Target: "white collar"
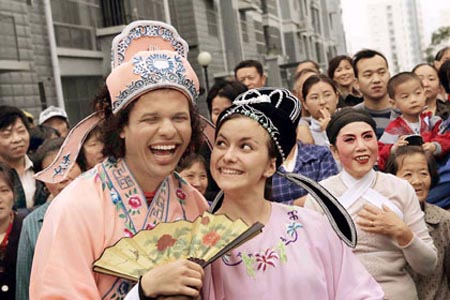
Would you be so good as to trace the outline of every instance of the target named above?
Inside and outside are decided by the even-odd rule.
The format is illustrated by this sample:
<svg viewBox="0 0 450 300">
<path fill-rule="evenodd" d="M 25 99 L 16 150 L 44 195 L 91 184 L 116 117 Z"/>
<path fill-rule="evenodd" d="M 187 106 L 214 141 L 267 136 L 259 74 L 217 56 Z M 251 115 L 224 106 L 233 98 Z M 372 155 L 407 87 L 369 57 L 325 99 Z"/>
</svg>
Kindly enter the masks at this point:
<svg viewBox="0 0 450 300">
<path fill-rule="evenodd" d="M 291 160 L 289 161 L 287 161 L 287 160 L 283 162 L 282 166 L 286 172 L 293 172 L 294 169 L 296 164 L 298 152 L 298 146 L 299 145 L 295 144 L 294 148 L 294 155 L 293 155 Z"/>
<path fill-rule="evenodd" d="M 25 156 L 25 166 L 24 171 L 28 171 L 28 170 L 33 168 L 34 164 L 33 166 L 33 163 L 30 158 L 26 155 Z"/>
</svg>

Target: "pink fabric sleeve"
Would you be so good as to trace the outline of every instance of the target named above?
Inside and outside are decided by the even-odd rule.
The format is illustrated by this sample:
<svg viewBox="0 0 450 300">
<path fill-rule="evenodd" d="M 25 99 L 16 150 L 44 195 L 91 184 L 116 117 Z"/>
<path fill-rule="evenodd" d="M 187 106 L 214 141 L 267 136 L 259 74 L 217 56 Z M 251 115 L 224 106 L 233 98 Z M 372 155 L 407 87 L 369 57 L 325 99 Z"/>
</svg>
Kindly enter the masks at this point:
<svg viewBox="0 0 450 300">
<path fill-rule="evenodd" d="M 330 266 L 331 270 L 327 273 L 329 277 L 327 281 L 329 290 L 333 289 L 335 291 L 328 294 L 336 296 L 332 299 L 361 300 L 384 300 L 384 293 L 381 287 L 359 261 L 350 248 L 345 245 L 338 237 L 327 223 L 324 226 L 324 232 L 327 236 L 328 246 L 328 251 L 330 254 Z"/>
<path fill-rule="evenodd" d="M 100 253 L 103 244 L 104 228 L 104 215 L 99 204 L 99 195 L 90 186 L 84 186 L 79 180 L 77 185 L 71 185 L 51 204 L 46 214 L 43 226 L 37 242 L 31 275 L 30 290 L 30 299 L 35 300 L 72 299 L 70 300 L 101 299 L 101 297 L 92 268 L 96 253 Z M 87 205 L 92 209 L 86 209 Z"/>
</svg>

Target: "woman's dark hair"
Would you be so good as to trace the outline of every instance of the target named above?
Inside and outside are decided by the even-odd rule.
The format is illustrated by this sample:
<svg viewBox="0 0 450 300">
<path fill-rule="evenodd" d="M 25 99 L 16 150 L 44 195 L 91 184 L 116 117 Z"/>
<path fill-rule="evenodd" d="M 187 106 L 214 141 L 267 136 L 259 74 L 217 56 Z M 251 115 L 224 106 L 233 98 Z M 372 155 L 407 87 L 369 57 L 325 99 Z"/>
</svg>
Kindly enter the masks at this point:
<svg viewBox="0 0 450 300">
<path fill-rule="evenodd" d="M 37 149 L 32 158 L 33 162 L 33 169 L 35 173 L 37 173 L 43 170 L 43 163 L 44 159 L 53 154 L 57 154 L 57 153 L 61 147 L 64 141 L 64 138 L 60 137 L 57 138 L 48 140 L 47 140 Z"/>
<path fill-rule="evenodd" d="M 438 71 L 432 64 L 426 63 L 421 63 L 417 65 L 412 69 L 411 73 L 412 72 L 415 73 L 418 68 L 425 66 L 431 67 L 436 73 L 436 75 L 438 75 Z"/>
<path fill-rule="evenodd" d="M 401 147 L 398 147 L 396 151 L 390 155 L 386 164 L 385 168 L 385 172 L 390 173 L 396 175 L 398 171 L 401 167 L 403 163 L 406 156 L 410 156 L 416 154 L 421 154 L 426 158 L 427 162 L 428 170 L 430 174 L 431 180 L 431 184 L 430 189 L 437 185 L 439 181 L 439 177 L 437 168 L 437 164 L 433 156 L 429 153 L 425 152 L 421 146 L 405 146 Z"/>
<path fill-rule="evenodd" d="M 212 103 L 214 98 L 218 96 L 227 98 L 232 103 L 235 98 L 240 94 L 248 90 L 248 89 L 243 83 L 236 81 L 229 81 L 221 79 L 214 84 L 208 92 L 207 99 L 206 98 L 208 110 L 210 115 L 212 114 Z"/>
<path fill-rule="evenodd" d="M 28 151 L 29 155 L 35 152 L 40 146 L 48 140 L 52 138 L 52 136 L 56 137 L 60 137 L 60 133 L 55 129 L 54 128 L 47 125 L 42 124 L 37 126 L 36 126 L 30 130 L 30 145 Z"/>
<path fill-rule="evenodd" d="M 441 84 L 444 88 L 446 92 L 446 93 L 450 94 L 450 60 L 446 60 L 441 66 L 438 73 L 439 79 Z"/>
<path fill-rule="evenodd" d="M 345 60 L 349 62 L 350 66 L 352 66 L 352 58 L 346 55 L 340 55 L 333 58 L 329 61 L 328 68 L 328 72 L 327 70 L 328 76 L 331 80 L 332 79 L 334 78 L 334 74 L 337 68 L 338 68 L 341 61 Z"/>
<path fill-rule="evenodd" d="M 331 86 L 335 93 L 337 93 L 337 88 L 335 82 L 332 80 L 327 76 L 323 74 L 318 74 L 320 75 L 313 75 L 308 78 L 304 83 L 302 89 L 302 96 L 304 100 L 305 101 L 306 101 L 306 97 L 313 85 L 314 85 L 320 82 L 324 82 L 329 84 Z"/>
<path fill-rule="evenodd" d="M 442 60 L 443 57 L 446 52 L 450 50 L 450 46 L 447 46 L 439 50 L 436 54 L 434 59 L 435 61 L 439 61 Z"/>
<path fill-rule="evenodd" d="M 0 178 L 4 180 L 13 193 L 15 198 L 15 196 L 14 183 L 12 169 L 10 168 L 5 164 L 1 162 L 0 163 Z"/>
<path fill-rule="evenodd" d="M 208 170 L 207 167 L 205 158 L 201 155 L 196 153 L 192 153 L 181 159 L 176 168 L 176 172 L 180 172 L 191 167 L 196 163 L 200 163 L 204 166 L 205 170 Z"/>
<path fill-rule="evenodd" d="M 102 152 L 105 157 L 112 157 L 116 159 L 123 158 L 125 155 L 125 141 L 120 137 L 120 133 L 124 127 L 128 124 L 130 113 L 134 107 L 137 99 L 133 101 L 123 109 L 116 114 L 112 114 L 110 94 L 105 84 L 93 102 L 93 106 L 98 112 L 104 116 L 104 121 L 101 132 L 101 140 L 104 145 L 103 151 Z M 188 100 L 192 132 L 190 143 L 183 156 L 183 157 L 197 150 L 203 142 L 202 133 L 203 128 L 199 116 L 197 108 L 193 105 L 192 101 Z"/>
<path fill-rule="evenodd" d="M 84 151 L 84 147 L 82 147 L 79 153 L 77 158 L 77 162 L 82 172 L 88 171 L 88 167 L 86 157 Z M 91 130 L 84 141 L 83 146 L 88 140 L 94 136 L 99 136 L 99 140 L 102 140 L 102 125 L 100 122 L 98 125 Z"/>
</svg>

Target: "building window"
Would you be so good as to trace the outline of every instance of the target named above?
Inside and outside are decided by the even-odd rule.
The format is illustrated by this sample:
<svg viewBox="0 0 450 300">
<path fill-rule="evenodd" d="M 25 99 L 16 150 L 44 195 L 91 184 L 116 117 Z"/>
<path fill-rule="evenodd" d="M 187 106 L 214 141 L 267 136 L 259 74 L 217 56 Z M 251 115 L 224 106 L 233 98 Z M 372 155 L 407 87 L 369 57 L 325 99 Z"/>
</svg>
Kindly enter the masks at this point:
<svg viewBox="0 0 450 300">
<path fill-rule="evenodd" d="M 122 25 L 128 23 L 126 19 L 124 5 L 123 0 L 101 0 L 102 24 L 103 27 L 108 27 Z"/>
<path fill-rule="evenodd" d="M 88 76 L 86 77 L 61 77 L 61 78 L 66 110 L 69 116 L 69 120 L 74 124 L 81 120 L 92 112 L 92 107 L 93 95 L 97 94 L 103 81 L 102 77 L 96 76 Z"/>
<path fill-rule="evenodd" d="M 255 20 L 254 22 L 255 40 L 256 40 L 257 52 L 260 54 L 265 54 L 266 52 L 265 42 L 264 33 L 263 27 L 261 22 Z"/>
<path fill-rule="evenodd" d="M 311 7 L 312 19 L 313 26 L 314 30 L 317 34 L 321 34 L 320 18 L 320 14 L 318 9 L 314 7 Z"/>
<path fill-rule="evenodd" d="M 267 14 L 278 15 L 277 2 L 277 0 L 262 0 L 261 3 L 261 8 L 263 12 L 263 14 Z"/>
<path fill-rule="evenodd" d="M 14 17 L 6 15 L 0 14 L 0 25 L 2 29 L 0 32 L 1 46 L 0 56 L 0 60 L 14 60 L 19 61 L 20 59 L 19 55 L 17 37 Z"/>
<path fill-rule="evenodd" d="M 213 0 L 208 0 L 210 1 L 206 1 L 206 12 L 208 31 L 209 35 L 217 37 L 218 36 L 218 32 L 217 15 L 214 6 Z"/>
<path fill-rule="evenodd" d="M 298 51 L 299 57 L 304 57 L 305 51 L 304 45 L 303 43 L 302 36 L 300 32 L 297 32 L 296 35 L 296 43 L 298 43 Z"/>
<path fill-rule="evenodd" d="M 86 1 L 64 0 L 52 0 L 51 3 L 56 43 L 58 47 L 82 49 L 87 50 L 98 50 L 96 43 L 96 36 L 95 32 L 97 25 L 101 23 L 100 7 L 95 0 Z"/>
<path fill-rule="evenodd" d="M 132 2 L 134 5 L 131 10 L 132 10 L 132 15 L 134 20 L 139 20 L 144 19 L 165 21 L 164 6 L 163 1 L 159 0 L 136 0 Z"/>
<path fill-rule="evenodd" d="M 320 64 L 322 62 L 321 47 L 319 42 L 317 42 L 315 43 L 316 57 L 316 61 Z"/>
<path fill-rule="evenodd" d="M 242 35 L 244 43 L 245 42 L 249 42 L 248 27 L 246 16 L 246 13 L 244 12 L 240 12 L 240 20 Z"/>
<path fill-rule="evenodd" d="M 277 28 L 269 26 L 264 26 L 264 35 L 268 52 L 268 54 L 276 55 L 281 53 L 281 37 L 280 32 Z"/>
<path fill-rule="evenodd" d="M 309 7 L 307 1 L 308 3 L 308 0 L 304 0 L 301 2 L 301 6 L 302 14 L 303 16 L 307 16 L 309 15 L 308 8 Z"/>
</svg>

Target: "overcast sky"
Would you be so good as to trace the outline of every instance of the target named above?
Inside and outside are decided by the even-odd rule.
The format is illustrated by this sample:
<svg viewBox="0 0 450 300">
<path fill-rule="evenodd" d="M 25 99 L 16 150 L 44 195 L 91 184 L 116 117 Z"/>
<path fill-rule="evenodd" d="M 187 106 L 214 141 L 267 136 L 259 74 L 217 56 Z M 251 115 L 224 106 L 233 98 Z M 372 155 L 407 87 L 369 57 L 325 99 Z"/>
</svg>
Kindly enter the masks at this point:
<svg viewBox="0 0 450 300">
<path fill-rule="evenodd" d="M 367 32 L 368 30 L 365 21 L 365 6 L 368 0 L 341 0 L 343 15 L 344 28 L 346 33 L 347 49 L 350 55 L 364 47 L 364 43 L 368 36 Z M 423 20 L 423 28 L 426 44 L 430 43 L 431 36 L 432 32 L 442 26 L 450 26 L 450 0 L 415 0 L 418 1 L 421 8 Z M 443 12 L 448 13 L 446 18 L 440 17 Z M 399 0 L 390 0 L 394 2 Z"/>
</svg>

